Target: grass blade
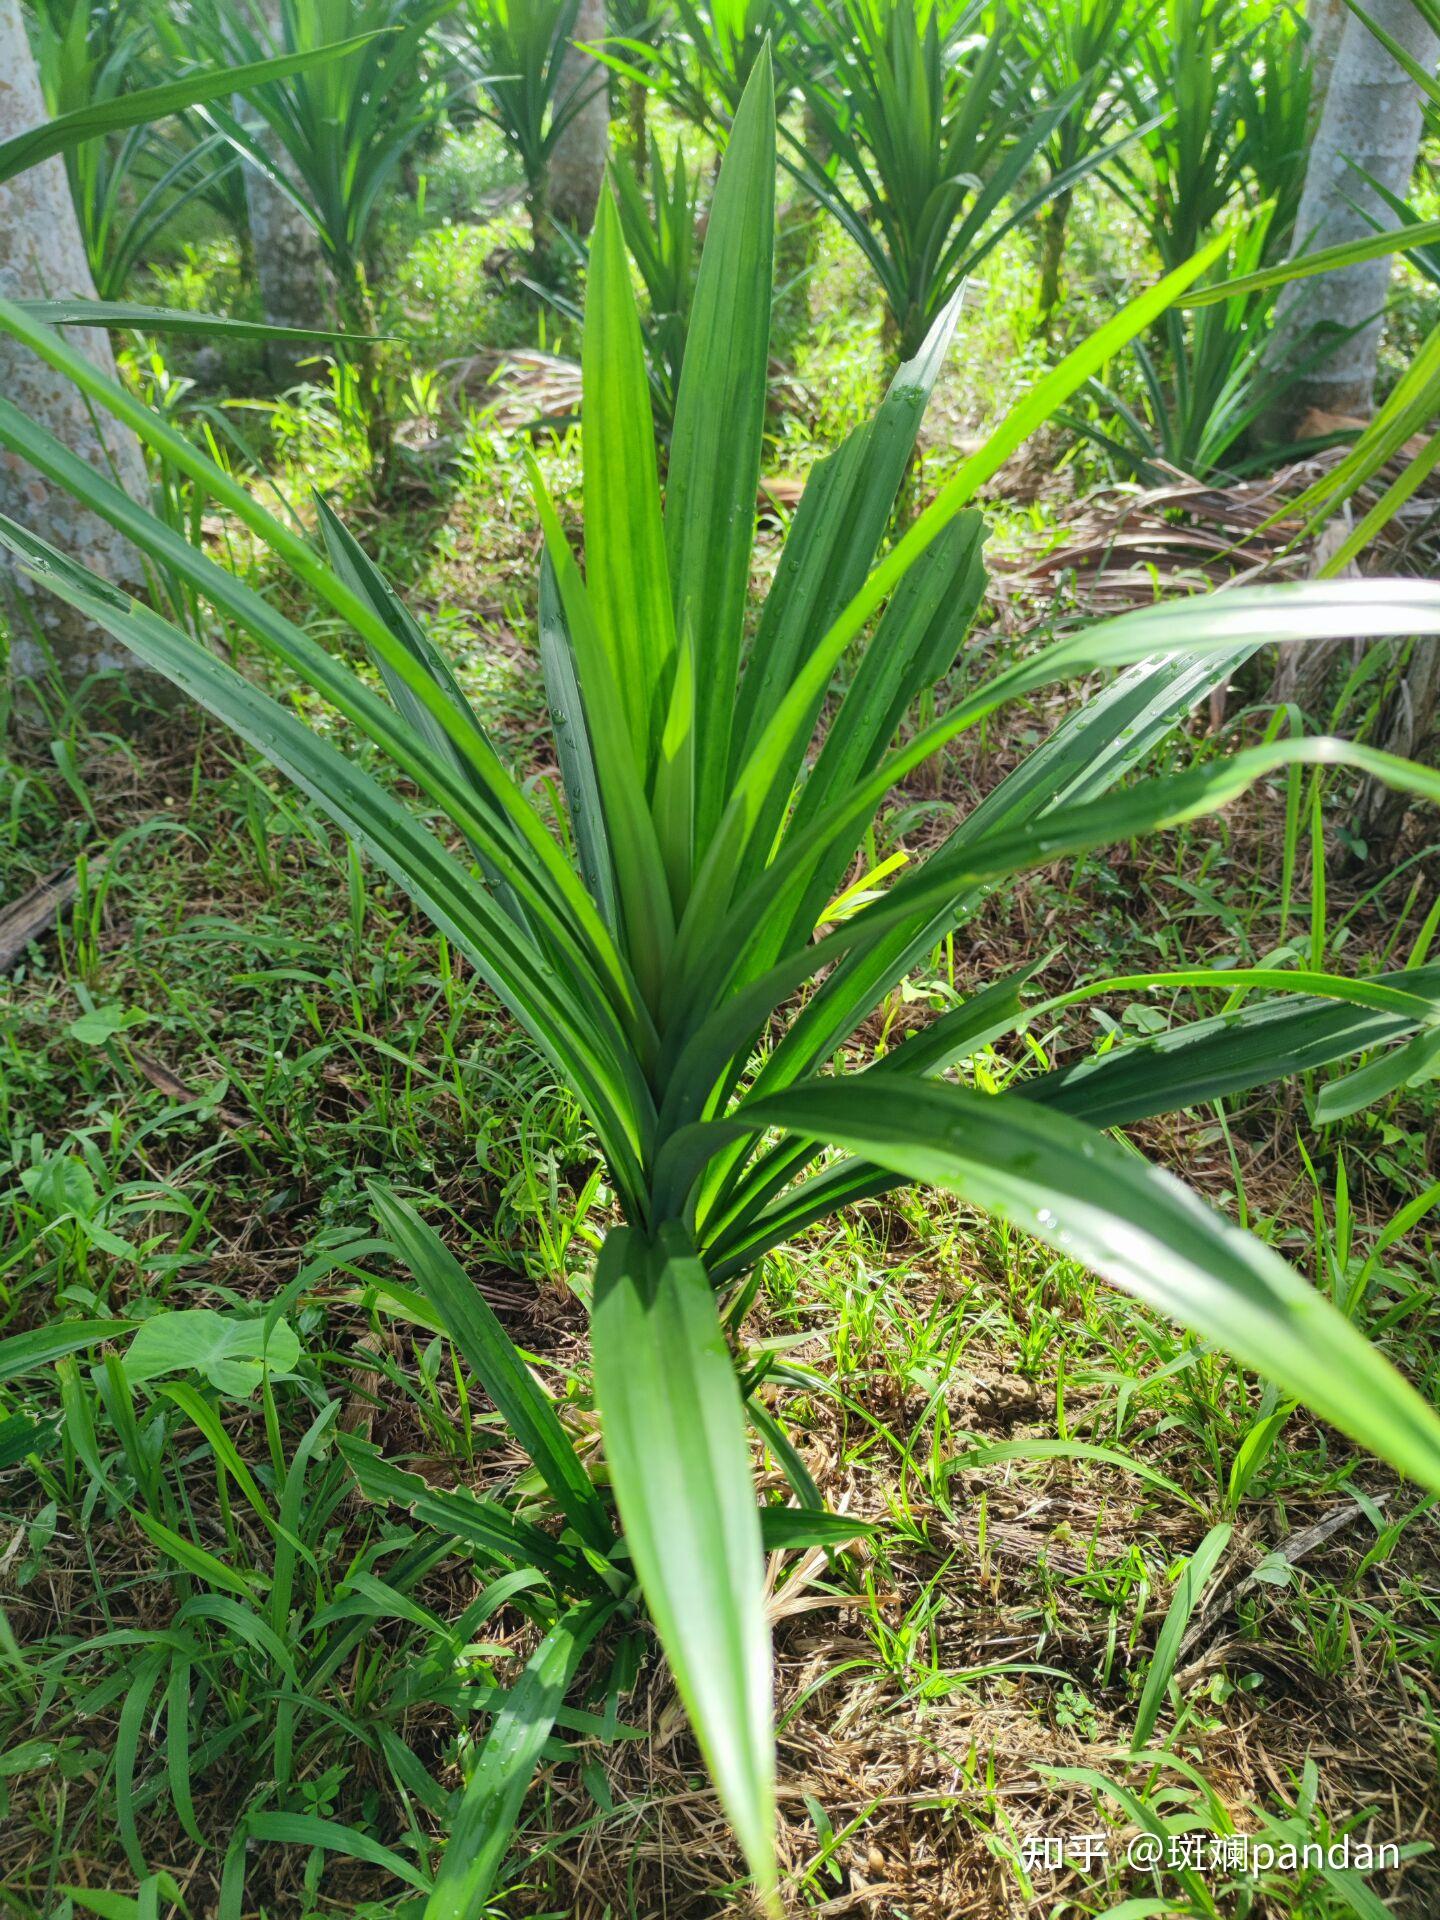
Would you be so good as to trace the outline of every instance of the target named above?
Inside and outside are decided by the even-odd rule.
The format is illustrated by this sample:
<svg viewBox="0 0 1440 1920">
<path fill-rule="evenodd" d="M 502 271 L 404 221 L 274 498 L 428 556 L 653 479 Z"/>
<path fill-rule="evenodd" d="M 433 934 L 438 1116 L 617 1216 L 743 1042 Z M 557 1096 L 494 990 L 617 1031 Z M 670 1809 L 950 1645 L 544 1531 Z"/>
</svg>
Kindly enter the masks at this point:
<svg viewBox="0 0 1440 1920">
<path fill-rule="evenodd" d="M 1131 1741 L 1132 1753 L 1146 1748 L 1160 1712 L 1190 1618 L 1203 1597 L 1212 1574 L 1234 1531 L 1228 1522 L 1213 1526 L 1187 1561 L 1173 1595 L 1151 1659 Z"/>
<path fill-rule="evenodd" d="M 614 1602 L 601 1602 L 568 1613 L 544 1636 L 491 1724 L 463 1794 L 435 1884 L 424 1910 L 424 1920 L 482 1920 L 496 1875 L 503 1862 L 516 1820 L 569 1685 L 588 1645 L 613 1610 Z"/>
</svg>

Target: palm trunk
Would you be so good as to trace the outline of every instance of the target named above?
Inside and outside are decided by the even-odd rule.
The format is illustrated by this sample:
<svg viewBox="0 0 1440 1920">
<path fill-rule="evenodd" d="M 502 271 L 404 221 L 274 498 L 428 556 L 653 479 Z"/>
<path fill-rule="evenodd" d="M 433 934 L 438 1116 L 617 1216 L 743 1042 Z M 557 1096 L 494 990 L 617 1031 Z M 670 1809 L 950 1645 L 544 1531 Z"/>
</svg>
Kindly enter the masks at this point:
<svg viewBox="0 0 1440 1920">
<path fill-rule="evenodd" d="M 1309 130 L 1312 137 L 1318 125 L 1346 21 L 1351 16 L 1344 0 L 1308 0 L 1305 17 L 1310 36 L 1308 54 L 1311 70 L 1311 93 L 1309 115 Z"/>
<path fill-rule="evenodd" d="M 537 276 L 545 280 L 550 268 L 555 248 L 555 225 L 551 211 L 549 178 L 548 171 L 542 164 L 527 180 L 526 203 L 530 226 L 532 259 Z"/>
<path fill-rule="evenodd" d="M 266 175 L 247 162 L 243 169 L 247 213 L 265 320 L 269 325 L 326 330 L 334 324 L 335 284 L 317 231 L 296 206 Z M 281 386 L 294 383 L 304 362 L 314 357 L 315 347 L 304 343 L 286 344 L 274 342 L 267 344 L 266 361 L 272 378 Z M 273 163 L 291 179 L 293 175 L 278 139 L 260 124 L 257 139 Z M 257 0 L 276 50 L 283 47 L 278 0 Z M 254 127 L 256 118 L 237 97 L 235 112 Z"/>
<path fill-rule="evenodd" d="M 1415 84 L 1358 16 L 1346 16 L 1309 159 L 1296 229 L 1295 255 L 1368 236 L 1376 225 L 1392 229 L 1396 217 L 1355 169 L 1361 168 L 1393 195 L 1405 196 L 1415 163 L 1421 127 L 1421 101 Z M 1265 422 L 1268 437 L 1277 442 L 1292 440 L 1304 415 L 1312 409 L 1335 415 L 1364 418 L 1370 412 L 1391 260 L 1389 256 L 1287 284 L 1277 300 L 1275 328 L 1265 362 L 1270 371 L 1287 383 Z M 1426 68 L 1434 65 L 1438 42 L 1410 0 L 1372 0 L 1373 17 Z"/>
<path fill-rule="evenodd" d="M 1056 195 L 1047 206 L 1042 222 L 1041 267 L 1039 306 L 1042 318 L 1048 319 L 1058 302 L 1066 229 L 1073 196 L 1071 189 L 1065 189 Z"/>
<path fill-rule="evenodd" d="M 375 338 L 376 318 L 364 269 L 357 264 L 353 271 L 344 314 L 345 330 L 359 336 L 358 344 L 342 349 L 352 360 L 359 387 L 359 402 L 363 413 L 372 487 L 382 499 L 389 491 L 394 477 L 394 427 Z"/>
<path fill-rule="evenodd" d="M 107 720 L 138 719 L 174 701 L 173 689 L 163 677 L 140 668 L 122 644 L 0 558 L 0 598 L 10 630 L 9 667 L 17 720 L 28 726 L 44 718 L 41 690 L 53 667 L 64 689 L 73 696 L 96 673 L 122 673 L 124 688 L 105 700 Z M 97 298 L 63 161 L 54 157 L 0 184 L 0 293 L 11 300 Z M 0 392 L 138 503 L 149 504 L 149 484 L 139 442 L 130 430 L 90 407 L 75 385 L 7 336 L 0 339 Z M 0 510 L 129 593 L 144 593 L 145 573 L 138 553 L 107 523 L 12 454 L 0 457 Z M 0 138 L 10 138 L 41 124 L 47 116 L 18 0 L 0 0 Z M 69 330 L 68 341 L 113 380 L 117 372 L 109 338 L 99 330 Z"/>
<path fill-rule="evenodd" d="M 609 141 L 609 92 L 607 68 L 575 43 L 595 43 L 604 38 L 607 28 L 604 0 L 580 0 L 571 44 L 562 63 L 557 102 L 562 109 L 576 107 L 551 150 L 549 214 L 581 236 L 590 233 L 602 188 Z"/>
</svg>

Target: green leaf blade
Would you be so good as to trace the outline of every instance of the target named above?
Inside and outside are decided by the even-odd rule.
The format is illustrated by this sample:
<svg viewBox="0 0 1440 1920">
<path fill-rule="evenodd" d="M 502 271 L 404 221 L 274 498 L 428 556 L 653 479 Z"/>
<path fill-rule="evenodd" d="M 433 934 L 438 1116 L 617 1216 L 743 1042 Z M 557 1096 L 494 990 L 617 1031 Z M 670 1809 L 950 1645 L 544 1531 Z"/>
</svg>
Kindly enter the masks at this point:
<svg viewBox="0 0 1440 1920">
<path fill-rule="evenodd" d="M 378 1218 L 465 1359 L 586 1544 L 605 1557 L 616 1545 L 605 1509 L 552 1408 L 492 1310 L 436 1233 L 391 1190 L 377 1181 L 369 1191 Z"/>
<path fill-rule="evenodd" d="M 1073 1121 L 1015 1097 L 893 1075 L 861 1081 L 812 1081 L 741 1108 L 748 1124 L 782 1127 L 841 1146 L 907 1179 L 941 1187 L 1014 1224 L 1222 1347 L 1427 1488 L 1440 1489 L 1440 1415 L 1351 1324 L 1268 1247 L 1214 1213 L 1175 1178 Z"/>
<path fill-rule="evenodd" d="M 0 143 L 0 183 L 52 157 L 113 132 L 157 120 L 184 109 L 311 69 L 356 49 L 377 36 L 368 34 L 338 42 L 243 65 L 205 68 L 172 81 L 108 98 L 48 121 Z"/>
<path fill-rule="evenodd" d="M 696 685 L 708 696 L 699 704 L 695 756 L 695 847 L 703 851 L 722 809 L 728 773 L 732 719 L 747 595 L 764 424 L 774 239 L 775 107 L 769 52 L 756 61 L 734 124 L 713 201 L 692 313 L 672 438 L 665 520 L 676 634 L 693 647 Z"/>
<path fill-rule="evenodd" d="M 434 1888 L 424 1909 L 424 1920 L 480 1920 L 489 1911 L 488 1897 L 506 1853 L 527 1790 L 538 1767 L 569 1684 L 588 1645 L 613 1608 L 613 1603 L 602 1602 L 569 1612 L 544 1636 L 492 1722 L 464 1791 Z"/>
<path fill-rule="evenodd" d="M 602 193 L 591 243 L 582 356 L 586 577 L 598 629 L 630 725 L 633 749 L 644 785 L 651 784 L 660 725 L 660 710 L 675 645 L 649 388 L 639 319 L 615 200 L 608 190 Z"/>
<path fill-rule="evenodd" d="M 760 1526 L 751 1479 L 742 1400 L 708 1278 L 683 1229 L 672 1222 L 650 1243 L 631 1228 L 611 1232 L 601 1250 L 591 1322 L 596 1388 L 609 1467 L 626 1539 L 649 1607 L 720 1796 L 764 1896 L 774 1894 L 774 1763 L 769 1634 L 763 1607 Z"/>
</svg>

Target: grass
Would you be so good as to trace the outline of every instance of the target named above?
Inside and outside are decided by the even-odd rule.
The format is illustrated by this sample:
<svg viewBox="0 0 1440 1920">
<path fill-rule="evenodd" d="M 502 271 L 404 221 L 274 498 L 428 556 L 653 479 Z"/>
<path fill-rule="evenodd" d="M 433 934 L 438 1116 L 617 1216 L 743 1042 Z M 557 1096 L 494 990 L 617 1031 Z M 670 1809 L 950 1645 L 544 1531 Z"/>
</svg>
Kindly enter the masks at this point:
<svg viewBox="0 0 1440 1920">
<path fill-rule="evenodd" d="M 146 756 L 66 722 L 0 779 L 0 896 L 87 855 L 87 880 L 56 932 L 12 968 L 0 1012 L 0 1334 L 39 1329 L 54 1315 L 219 1309 L 244 1326 L 277 1309 L 299 1343 L 289 1375 L 219 1400 L 221 1445 L 183 1396 L 134 1392 L 90 1353 L 6 1385 L 7 1408 L 40 1421 L 42 1465 L 0 1477 L 0 1904 L 25 1920 L 106 1909 L 105 1888 L 193 1914 L 397 1915 L 433 1847 L 493 1689 L 512 1685 L 538 1634 L 523 1592 L 500 1592 L 445 1530 L 358 1498 L 331 1439 L 342 1428 L 438 1486 L 525 1490 L 525 1462 L 441 1341 L 386 1308 L 364 1181 L 375 1174 L 416 1195 L 550 1389 L 582 1450 L 595 1445 L 582 1293 L 610 1200 L 573 1103 L 405 903 L 227 735 L 179 731 Z M 1427 1501 L 1195 1342 L 1060 1259 L 944 1198 L 899 1192 L 768 1260 L 754 1326 L 769 1360 L 768 1411 L 829 1504 L 876 1523 L 874 1541 L 842 1556 L 794 1552 L 774 1560 L 783 1865 L 797 1911 L 921 1916 L 1142 1912 L 1303 1916 L 1427 1914 L 1438 1901 L 1435 1523 Z M 1438 867 L 1433 846 L 1389 880 L 1346 874 L 1334 834 L 1315 851 L 1282 782 L 1212 822 L 1028 880 L 926 968 L 863 1034 L 872 1051 L 976 980 L 1031 958 L 1062 901 L 1084 899 L 1084 944 L 1052 955 L 1041 979 L 1057 993 L 1088 970 L 1219 957 L 1404 955 L 1422 933 Z M 741 1867 L 660 1664 L 636 1635 L 613 1631 L 593 1655 L 512 1853 L 503 1912 L 576 1916 L 745 1913 Z M 1285 1250 L 1435 1397 L 1437 1252 L 1425 1216 L 1387 1246 L 1385 1224 L 1434 1178 L 1437 1114 L 1432 1089 L 1321 1130 L 1296 1089 L 1139 1128 L 1144 1147 Z M 456 408 L 366 538 L 433 624 L 506 753 L 543 792 L 541 697 L 531 647 L 535 545 L 516 440 L 487 417 L 483 386 Z M 853 260 L 825 238 L 808 298 L 821 316 L 783 389 L 766 469 L 796 476 L 877 391 L 881 329 Z M 513 243 L 514 218 L 451 226 L 442 203 L 390 236 L 418 358 L 519 328 L 514 290 L 477 280 L 476 262 Z M 965 315 L 921 477 L 929 488 L 1023 377 L 1030 258 L 1019 243 L 995 257 Z M 1070 585 L 1028 575 L 1092 476 L 1079 462 L 1058 474 L 1017 462 L 998 485 L 994 653 L 1026 649 L 1074 610 Z M 1123 1837 L 1143 1823 L 1314 1839 L 1345 1829 L 1401 1847 L 1402 1866 L 1355 1884 L 1309 1868 L 1157 1875 L 1125 1867 Z M 926 845 L 940 804 L 985 793 L 1051 719 L 1040 700 L 977 733 L 893 802 L 873 854 Z M 244 420 L 284 490 L 312 470 L 365 505 L 357 442 L 321 388 Z M 1187 1559 L 1222 1519 L 1235 1531 L 1193 1613 L 1143 1758 L 1128 1753 L 1160 1633 Z M 1053 1054 L 1193 1008 L 1181 991 L 1170 1005 L 1100 1003 L 982 1063 L 1000 1085 L 1035 1044 Z M 1026 1841 L 1104 1834 L 1109 1859 L 1047 1871 Z M 1259 739 L 1268 718 L 1258 682 L 1232 691 L 1228 733 Z M 536 443 L 551 488 L 576 492 L 574 435 Z M 200 294 L 219 265 L 202 243 L 185 268 Z M 167 1560 L 159 1525 L 194 1551 L 180 1574 Z"/>
</svg>

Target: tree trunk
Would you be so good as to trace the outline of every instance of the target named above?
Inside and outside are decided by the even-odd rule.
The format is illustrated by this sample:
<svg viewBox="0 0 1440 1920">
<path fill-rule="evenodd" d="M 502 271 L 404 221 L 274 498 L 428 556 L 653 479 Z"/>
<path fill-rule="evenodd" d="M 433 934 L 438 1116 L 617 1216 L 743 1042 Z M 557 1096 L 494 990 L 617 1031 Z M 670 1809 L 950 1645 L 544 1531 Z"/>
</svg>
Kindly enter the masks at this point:
<svg viewBox="0 0 1440 1920">
<path fill-rule="evenodd" d="M 1063 189 L 1046 205 L 1041 222 L 1041 274 L 1038 310 L 1047 322 L 1058 302 L 1066 229 L 1073 198 L 1073 190 Z"/>
<path fill-rule="evenodd" d="M 1395 217 L 1354 168 L 1362 168 L 1391 193 L 1404 197 L 1414 168 L 1421 127 L 1421 102 L 1415 84 L 1359 17 L 1347 15 L 1308 161 L 1292 257 L 1369 235 L 1374 229 L 1361 210 L 1366 208 L 1380 227 L 1394 228 Z M 1387 257 L 1291 283 L 1280 292 L 1266 366 L 1287 384 L 1270 409 L 1265 424 L 1267 436 L 1278 444 L 1293 438 L 1301 419 L 1312 409 L 1336 416 L 1364 417 L 1370 412 L 1391 258 Z M 1372 0 L 1372 16 L 1424 66 L 1434 66 L 1438 42 L 1410 0 Z M 1337 330 L 1348 336 L 1331 346 Z"/>
<path fill-rule="evenodd" d="M 270 325 L 327 330 L 335 324 L 334 280 L 317 232 L 292 201 L 249 161 L 243 163 L 246 205 L 265 321 Z M 280 385 L 293 384 L 304 362 L 313 358 L 317 350 L 313 343 L 268 343 L 265 357 L 272 378 Z M 256 128 L 258 143 L 289 179 L 295 177 L 280 143 L 242 98 L 237 96 L 234 111 L 248 128 Z M 258 7 L 277 52 L 284 51 L 279 0 L 259 0 Z"/>
<path fill-rule="evenodd" d="M 1310 36 L 1308 50 L 1311 78 L 1309 129 L 1312 136 L 1319 122 L 1345 23 L 1352 16 L 1344 0 L 1308 0 L 1304 15 Z"/>
<path fill-rule="evenodd" d="M 139 667 L 123 645 L 0 558 L 0 597 L 10 629 L 10 674 L 17 718 L 24 724 L 43 720 L 42 688 L 53 667 L 66 690 L 73 695 L 92 674 L 117 671 L 124 674 L 123 695 L 108 702 L 108 718 L 138 717 L 174 700 L 169 681 Z M 0 293 L 12 300 L 97 298 L 63 162 L 56 156 L 0 184 Z M 0 391 L 76 454 L 121 486 L 137 503 L 149 504 L 149 488 L 143 457 L 135 434 L 89 404 L 71 382 L 5 335 L 0 337 Z M 141 593 L 145 583 L 140 555 L 114 529 L 13 454 L 0 454 L 0 510 L 128 592 Z M 45 121 L 45 107 L 18 0 L 0 0 L 0 138 L 11 138 Z M 70 330 L 67 340 L 113 380 L 116 370 L 109 338 L 102 330 Z"/>
<path fill-rule="evenodd" d="M 572 42 L 597 43 L 607 32 L 604 0 L 580 0 L 570 45 L 562 65 L 556 105 L 561 112 L 576 108 L 552 148 L 549 170 L 548 216 L 584 236 L 591 230 L 603 182 L 609 135 L 609 97 L 608 70 L 591 55 L 583 52 Z"/>
<path fill-rule="evenodd" d="M 626 120 L 629 157 L 638 179 L 644 180 L 649 156 L 648 111 L 649 90 L 640 80 L 626 82 Z"/>
</svg>

